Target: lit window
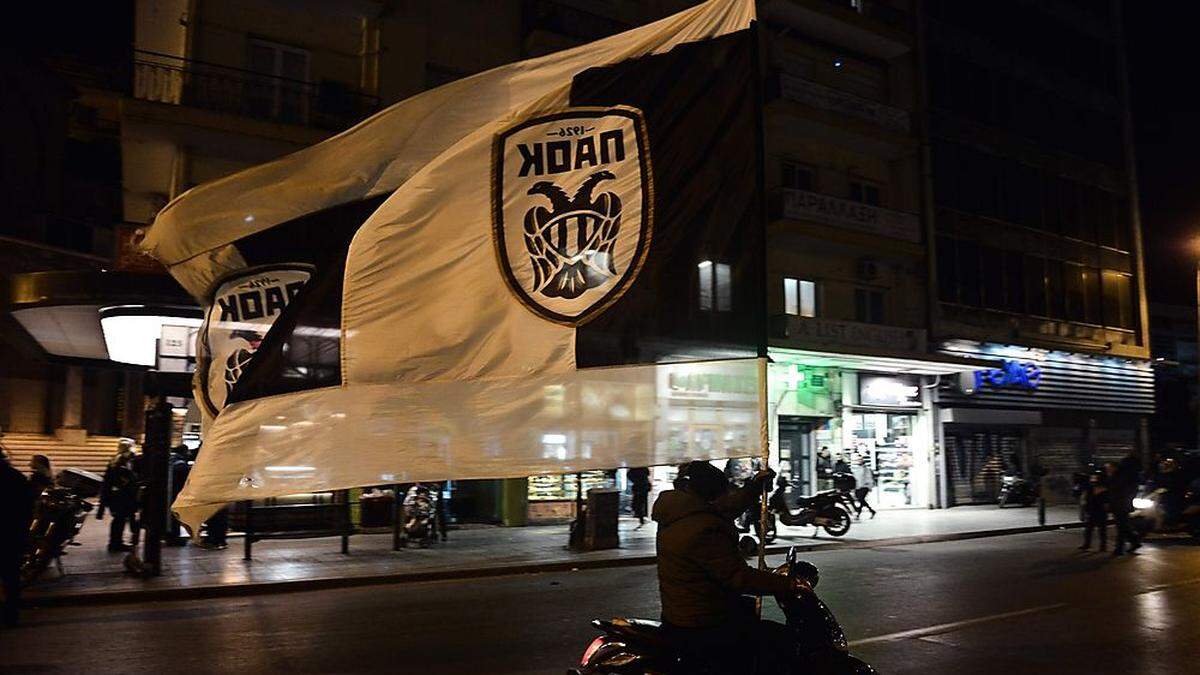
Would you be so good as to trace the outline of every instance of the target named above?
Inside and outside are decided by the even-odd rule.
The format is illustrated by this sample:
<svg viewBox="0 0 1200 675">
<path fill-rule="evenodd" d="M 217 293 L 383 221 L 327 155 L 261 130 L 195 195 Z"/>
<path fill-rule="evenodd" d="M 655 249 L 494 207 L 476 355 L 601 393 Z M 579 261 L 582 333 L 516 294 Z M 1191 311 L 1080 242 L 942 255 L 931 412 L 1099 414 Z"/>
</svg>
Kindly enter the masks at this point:
<svg viewBox="0 0 1200 675">
<path fill-rule="evenodd" d="M 812 318 L 816 316 L 816 283 L 810 280 L 803 280 L 792 278 L 784 278 L 784 290 L 785 312 L 790 315 Z"/>
<path fill-rule="evenodd" d="M 732 307 L 732 290 L 731 267 L 725 263 L 714 263 L 708 259 L 698 263 L 698 298 L 699 308 L 704 311 L 730 311 Z"/>
<path fill-rule="evenodd" d="M 704 311 L 711 311 L 713 303 L 713 262 L 706 260 L 698 263 L 699 291 L 699 308 Z"/>
<path fill-rule="evenodd" d="M 730 311 L 732 302 L 732 288 L 730 268 L 728 264 L 718 263 L 715 266 L 716 298 L 716 305 L 717 311 Z"/>
</svg>

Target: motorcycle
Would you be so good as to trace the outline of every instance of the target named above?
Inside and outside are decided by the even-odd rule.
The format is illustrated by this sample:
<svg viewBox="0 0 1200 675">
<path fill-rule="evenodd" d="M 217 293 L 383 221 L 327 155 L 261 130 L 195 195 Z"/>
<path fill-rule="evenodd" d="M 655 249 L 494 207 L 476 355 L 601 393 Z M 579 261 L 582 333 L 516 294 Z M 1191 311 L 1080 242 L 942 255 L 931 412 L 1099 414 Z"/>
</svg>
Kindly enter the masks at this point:
<svg viewBox="0 0 1200 675">
<path fill-rule="evenodd" d="M 435 499 L 439 498 L 427 487 L 419 483 L 410 487 L 404 499 L 403 506 L 404 521 L 402 529 L 405 542 L 414 541 L 423 547 L 436 541 L 437 532 L 436 523 L 437 516 Z"/>
<path fill-rule="evenodd" d="M 814 565 L 797 560 L 795 546 L 789 550 L 785 563 L 774 570 L 776 574 L 807 580 L 810 590 L 775 598 L 786 617 L 786 624 L 795 636 L 798 672 L 826 675 L 877 675 L 875 669 L 849 653 L 849 647 L 843 630 L 833 613 L 815 593 L 820 574 Z M 642 619 L 615 618 L 607 621 L 595 619 L 591 624 L 605 633 L 593 640 L 584 652 L 579 667 L 567 671 L 569 675 L 701 674 L 712 673 L 707 664 L 698 662 L 674 644 L 660 622 Z"/>
<path fill-rule="evenodd" d="M 1019 503 L 1023 506 L 1031 506 L 1036 500 L 1036 494 L 1032 483 L 1023 477 L 1012 474 L 1004 474 L 1002 478 L 997 501 L 1000 508 L 1012 503 Z"/>
<path fill-rule="evenodd" d="M 81 529 L 88 513 L 93 510 L 93 505 L 86 500 L 99 494 L 102 478 L 96 474 L 76 469 L 67 469 L 60 474 L 54 486 L 47 489 L 38 497 L 30 527 L 27 546 L 21 560 L 20 581 L 23 586 L 33 583 L 54 563 L 61 577 L 63 573 L 61 559 Z"/>
<path fill-rule="evenodd" d="M 1185 533 L 1200 542 L 1200 481 L 1193 481 L 1193 485 L 1185 491 L 1181 502 L 1175 505 L 1171 504 L 1171 491 L 1166 488 L 1142 488 L 1132 502 L 1133 511 L 1130 515 L 1130 522 L 1137 533 L 1141 536 L 1152 533 Z"/>
<path fill-rule="evenodd" d="M 849 512 L 844 508 L 845 497 L 841 490 L 826 490 L 811 496 L 801 496 L 796 499 L 799 510 L 793 511 L 787 502 L 786 491 L 789 485 L 785 478 L 780 477 L 778 481 L 778 486 L 769 498 L 768 507 L 771 514 L 769 530 L 773 529 L 776 516 L 783 525 L 797 527 L 810 526 L 823 528 L 830 536 L 841 537 L 849 531 L 851 524 Z"/>
</svg>

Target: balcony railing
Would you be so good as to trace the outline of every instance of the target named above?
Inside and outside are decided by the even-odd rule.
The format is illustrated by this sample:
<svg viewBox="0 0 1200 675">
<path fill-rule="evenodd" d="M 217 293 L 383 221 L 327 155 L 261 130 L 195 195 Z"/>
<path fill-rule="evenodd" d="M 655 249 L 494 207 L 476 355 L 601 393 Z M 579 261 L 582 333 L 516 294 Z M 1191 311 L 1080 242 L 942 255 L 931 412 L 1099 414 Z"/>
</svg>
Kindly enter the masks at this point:
<svg viewBox="0 0 1200 675">
<path fill-rule="evenodd" d="M 134 98 L 176 105 L 182 105 L 269 121 L 333 130 L 344 129 L 379 109 L 379 98 L 361 93 L 342 83 L 334 81 L 308 82 L 137 49 L 134 54 L 132 92 Z"/>
<path fill-rule="evenodd" d="M 778 205 L 774 210 L 785 218 L 815 222 L 835 227 L 917 243 L 921 241 L 920 220 L 915 214 L 897 211 L 809 191 L 783 188 L 779 192 Z"/>
<path fill-rule="evenodd" d="M 817 108 L 865 120 L 890 130 L 908 134 L 911 128 L 910 116 L 907 111 L 830 87 L 795 75 L 782 72 L 779 76 L 780 94 L 783 98 Z"/>
</svg>

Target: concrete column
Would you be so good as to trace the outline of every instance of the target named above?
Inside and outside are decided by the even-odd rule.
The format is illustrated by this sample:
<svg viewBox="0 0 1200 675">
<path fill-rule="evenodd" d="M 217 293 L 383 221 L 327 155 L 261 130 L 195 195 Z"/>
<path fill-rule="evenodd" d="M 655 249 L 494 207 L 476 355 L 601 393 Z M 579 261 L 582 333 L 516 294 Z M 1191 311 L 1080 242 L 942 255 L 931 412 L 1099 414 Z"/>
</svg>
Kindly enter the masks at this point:
<svg viewBox="0 0 1200 675">
<path fill-rule="evenodd" d="M 66 370 L 62 398 L 62 425 L 55 433 L 61 441 L 72 444 L 81 444 L 86 442 L 87 433 L 83 426 L 83 371 L 81 366 L 68 366 Z"/>
<path fill-rule="evenodd" d="M 146 405 L 144 398 L 144 376 L 142 372 L 127 371 L 124 376 L 121 429 L 121 435 L 136 439 L 141 437 L 144 427 Z"/>
</svg>

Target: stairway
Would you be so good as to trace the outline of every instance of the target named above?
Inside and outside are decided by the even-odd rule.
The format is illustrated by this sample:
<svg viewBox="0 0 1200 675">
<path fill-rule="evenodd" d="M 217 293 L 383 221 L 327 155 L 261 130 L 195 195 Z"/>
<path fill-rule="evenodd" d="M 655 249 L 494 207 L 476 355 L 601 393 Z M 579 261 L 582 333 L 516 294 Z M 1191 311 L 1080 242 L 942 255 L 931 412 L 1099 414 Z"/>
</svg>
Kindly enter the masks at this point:
<svg viewBox="0 0 1200 675">
<path fill-rule="evenodd" d="M 83 445 L 67 443 L 52 435 L 25 433 L 5 433 L 0 440 L 9 455 L 14 466 L 26 473 L 32 455 L 43 454 L 49 457 L 56 472 L 69 468 L 77 468 L 103 474 L 108 462 L 117 451 L 119 438 L 112 436 L 88 436 Z"/>
</svg>

